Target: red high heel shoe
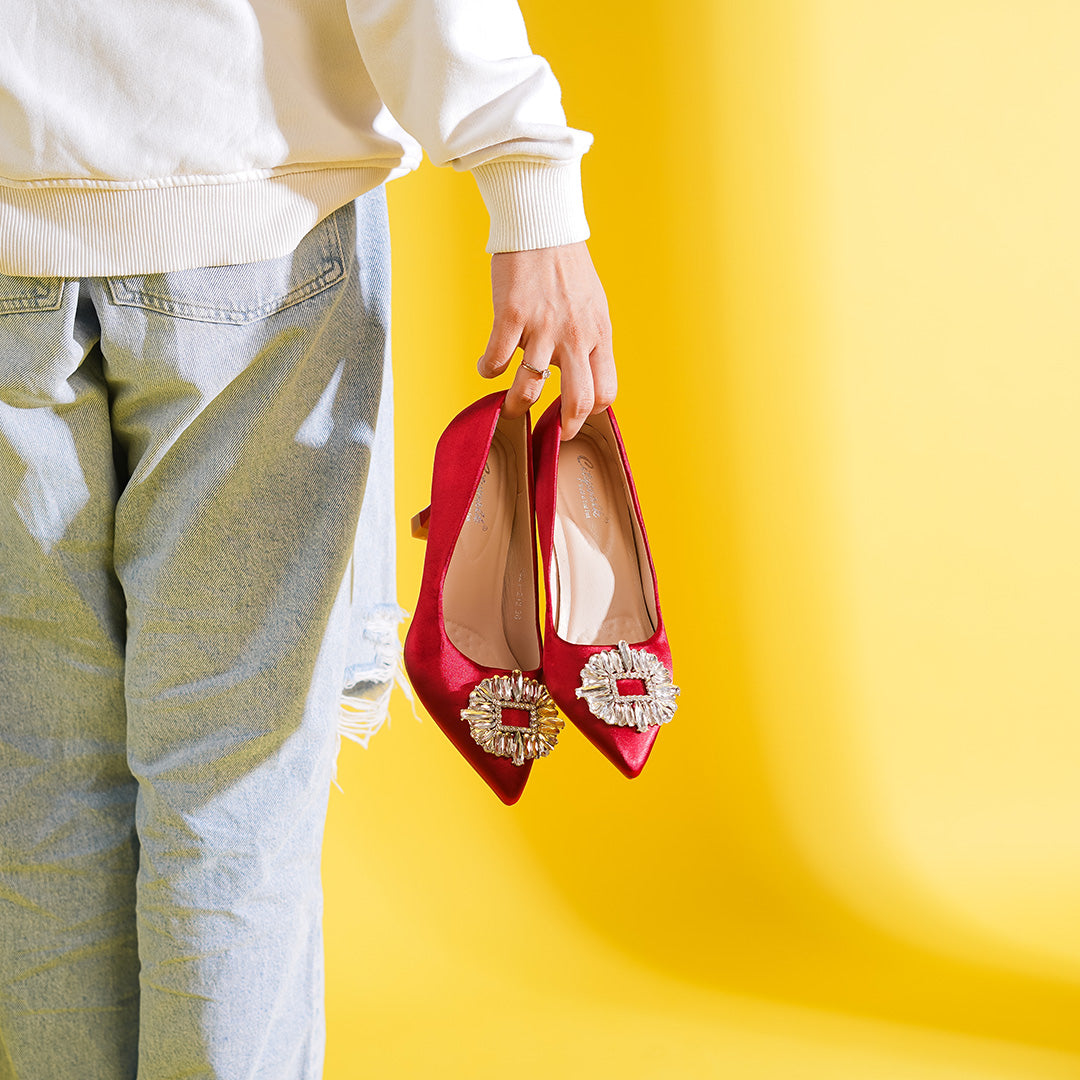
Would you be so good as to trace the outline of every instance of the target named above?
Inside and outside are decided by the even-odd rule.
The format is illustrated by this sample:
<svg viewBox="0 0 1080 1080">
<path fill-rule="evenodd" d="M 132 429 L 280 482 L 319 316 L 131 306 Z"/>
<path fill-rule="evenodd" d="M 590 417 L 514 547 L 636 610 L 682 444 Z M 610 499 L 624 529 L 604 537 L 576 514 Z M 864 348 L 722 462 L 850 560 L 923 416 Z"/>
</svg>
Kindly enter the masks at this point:
<svg viewBox="0 0 1080 1080">
<path fill-rule="evenodd" d="M 431 505 L 413 520 L 413 534 L 428 539 L 421 588 L 404 646 L 404 664 L 415 691 L 442 731 L 504 802 L 511 805 L 520 797 L 534 760 L 550 753 L 564 724 L 540 678 L 541 657 L 529 415 L 512 420 L 500 416 L 505 390 L 481 398 L 454 418 L 439 439 L 434 458 Z"/>
<path fill-rule="evenodd" d="M 671 656 L 660 608 L 656 577 L 636 492 L 622 439 L 611 408 L 589 418 L 574 438 L 561 443 L 560 398 L 555 400 L 536 424 L 534 435 L 536 510 L 547 593 L 543 659 L 545 681 L 558 706 L 604 755 L 631 779 L 643 769 L 661 725 L 673 717 L 679 688 L 672 682 Z"/>
</svg>

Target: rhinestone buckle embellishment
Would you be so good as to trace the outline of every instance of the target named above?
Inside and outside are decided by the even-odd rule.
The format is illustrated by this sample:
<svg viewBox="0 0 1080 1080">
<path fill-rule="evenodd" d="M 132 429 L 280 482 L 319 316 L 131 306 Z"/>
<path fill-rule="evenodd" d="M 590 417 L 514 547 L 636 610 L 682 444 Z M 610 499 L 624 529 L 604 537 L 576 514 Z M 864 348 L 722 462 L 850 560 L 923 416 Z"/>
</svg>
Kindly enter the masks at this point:
<svg viewBox="0 0 1080 1080">
<path fill-rule="evenodd" d="M 616 648 L 593 654 L 581 671 L 581 684 L 575 691 L 577 697 L 583 699 L 592 713 L 609 725 L 636 728 L 639 733 L 644 733 L 648 727 L 669 723 L 677 708 L 676 698 L 680 691 L 661 661 L 646 650 L 631 649 L 626 641 L 619 641 Z M 645 693 L 621 693 L 618 683 L 625 680 L 640 682 Z"/>
<path fill-rule="evenodd" d="M 522 765 L 525 761 L 547 756 L 557 743 L 558 735 L 564 725 L 546 686 L 516 670 L 509 675 L 492 676 L 478 683 L 470 693 L 468 706 L 461 711 L 461 717 L 468 722 L 473 739 L 486 751 L 496 756 L 510 758 L 515 765 Z M 521 726 L 502 723 L 503 709 L 519 710 L 528 713 L 528 724 Z"/>
</svg>

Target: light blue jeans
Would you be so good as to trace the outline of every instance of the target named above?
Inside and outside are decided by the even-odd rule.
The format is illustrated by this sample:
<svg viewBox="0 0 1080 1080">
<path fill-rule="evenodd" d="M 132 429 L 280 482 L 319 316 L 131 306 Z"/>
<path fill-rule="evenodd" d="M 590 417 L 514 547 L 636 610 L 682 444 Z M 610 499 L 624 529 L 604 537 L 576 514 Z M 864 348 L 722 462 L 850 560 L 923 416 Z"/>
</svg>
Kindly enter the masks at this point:
<svg viewBox="0 0 1080 1080">
<path fill-rule="evenodd" d="M 15 1080 L 314 1080 L 321 1075 L 324 1050 L 320 851 L 345 689 L 354 715 L 386 690 L 396 655 L 389 350 L 389 250 L 384 191 L 379 187 L 317 225 L 291 256 L 260 263 L 128 278 L 48 279 L 0 277 L 0 1078 Z"/>
</svg>

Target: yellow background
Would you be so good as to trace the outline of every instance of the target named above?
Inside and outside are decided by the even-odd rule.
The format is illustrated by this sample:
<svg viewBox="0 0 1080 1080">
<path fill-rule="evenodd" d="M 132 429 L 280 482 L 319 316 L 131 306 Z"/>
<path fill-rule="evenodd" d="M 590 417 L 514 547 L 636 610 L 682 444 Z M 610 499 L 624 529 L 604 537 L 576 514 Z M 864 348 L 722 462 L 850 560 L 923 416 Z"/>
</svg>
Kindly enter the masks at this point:
<svg viewBox="0 0 1080 1080">
<path fill-rule="evenodd" d="M 553 757 L 538 764 L 519 805 L 503 808 L 429 720 L 417 725 L 403 699 L 368 751 L 346 744 L 331 802 L 325 866 L 329 1021 L 328 1078 L 729 1078 L 736 1080 L 1039 1080 L 1080 1076 L 1080 626 L 1080 9 L 1074 0 L 524 0 L 532 43 L 559 75 L 570 122 L 597 135 L 583 166 L 592 254 L 610 299 L 621 382 L 617 409 L 642 498 L 683 697 L 641 778 L 627 782 L 570 728 Z M 408 537 L 407 518 L 427 502 L 434 440 L 460 407 L 497 387 L 474 374 L 491 325 L 485 214 L 470 178 L 430 167 L 390 186 L 394 243 L 401 603 L 413 605 L 424 548 Z"/>
</svg>

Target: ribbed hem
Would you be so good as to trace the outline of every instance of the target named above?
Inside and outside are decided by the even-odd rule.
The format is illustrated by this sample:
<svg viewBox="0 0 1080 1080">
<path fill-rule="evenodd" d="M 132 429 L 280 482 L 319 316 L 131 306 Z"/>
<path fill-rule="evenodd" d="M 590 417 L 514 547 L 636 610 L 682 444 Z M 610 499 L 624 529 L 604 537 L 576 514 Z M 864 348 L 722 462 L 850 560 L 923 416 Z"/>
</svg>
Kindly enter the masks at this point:
<svg viewBox="0 0 1080 1080">
<path fill-rule="evenodd" d="M 490 253 L 532 249 L 587 240 L 589 232 L 584 210 L 580 174 L 580 159 L 559 164 L 518 159 L 497 159 L 471 169 L 490 215 L 491 227 L 486 250 Z"/>
<path fill-rule="evenodd" d="M 337 168 L 279 174 L 246 181 L 132 189 L 106 189 L 82 187 L 0 187 L 0 272 L 15 275 L 55 277 L 123 276 L 257 261 L 282 256 L 293 250 L 307 232 L 334 210 L 385 180 L 392 170 L 383 167 Z"/>
</svg>

